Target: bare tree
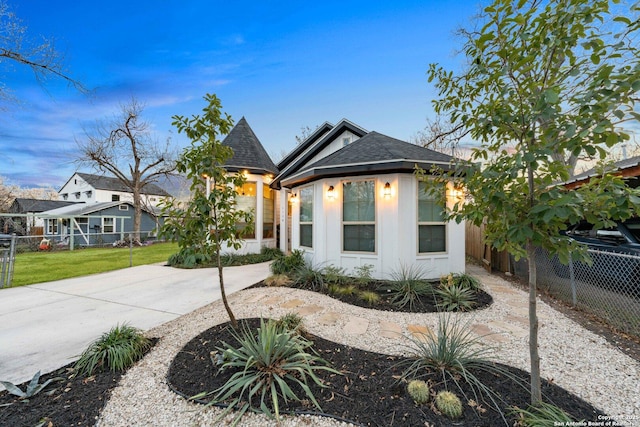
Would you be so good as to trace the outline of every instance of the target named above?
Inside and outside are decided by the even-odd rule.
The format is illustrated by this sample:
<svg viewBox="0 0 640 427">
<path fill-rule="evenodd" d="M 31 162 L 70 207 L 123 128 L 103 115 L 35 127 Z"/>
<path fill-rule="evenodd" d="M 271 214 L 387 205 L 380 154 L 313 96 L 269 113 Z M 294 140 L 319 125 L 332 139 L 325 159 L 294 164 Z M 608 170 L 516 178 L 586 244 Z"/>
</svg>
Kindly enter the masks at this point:
<svg viewBox="0 0 640 427">
<path fill-rule="evenodd" d="M 0 213 L 8 212 L 8 210 L 19 191 L 19 187 L 5 183 L 5 178 L 0 175 Z"/>
<path fill-rule="evenodd" d="M 42 83 L 49 77 L 61 78 L 82 92 L 86 92 L 86 88 L 77 80 L 67 74 L 61 55 L 55 48 L 52 39 L 40 38 L 36 41 L 27 37 L 27 28 L 17 16 L 13 13 L 5 0 L 0 0 L 0 63 L 8 61 L 29 67 L 34 73 L 37 80 Z M 6 87 L 0 82 L 0 98 L 9 101 L 15 101 Z"/>
<path fill-rule="evenodd" d="M 135 239 L 139 241 L 141 218 L 144 201 L 141 197 L 147 185 L 157 182 L 160 177 L 167 176 L 173 173 L 175 169 L 176 152 L 171 147 L 170 138 L 164 145 L 157 142 L 151 134 L 149 123 L 141 118 L 144 107 L 133 97 L 128 104 L 121 105 L 121 113 L 109 120 L 97 122 L 95 128 L 90 131 L 85 130 L 85 139 L 76 141 L 79 148 L 79 157 L 75 163 L 79 165 L 90 165 L 95 169 L 103 173 L 108 173 L 116 178 L 133 193 Z"/>
<path fill-rule="evenodd" d="M 438 115 L 434 120 L 427 118 L 427 123 L 424 129 L 418 132 L 411 139 L 412 143 L 440 152 L 456 157 L 461 157 L 460 148 L 461 140 L 468 135 L 469 131 L 464 129 L 462 126 L 453 124 L 445 121 Z"/>
</svg>

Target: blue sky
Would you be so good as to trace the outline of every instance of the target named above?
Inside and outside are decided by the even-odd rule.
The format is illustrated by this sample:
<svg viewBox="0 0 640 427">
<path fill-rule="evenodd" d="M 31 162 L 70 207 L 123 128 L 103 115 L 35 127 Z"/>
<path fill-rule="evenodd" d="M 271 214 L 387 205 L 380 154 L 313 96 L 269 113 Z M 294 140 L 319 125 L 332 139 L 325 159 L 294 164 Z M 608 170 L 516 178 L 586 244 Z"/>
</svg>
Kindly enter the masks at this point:
<svg viewBox="0 0 640 427">
<path fill-rule="evenodd" d="M 237 122 L 243 115 L 275 161 L 294 147 L 303 126 L 315 127 L 326 121 L 335 123 L 344 117 L 368 129 L 407 141 L 425 126 L 426 117 L 433 117 L 430 100 L 435 95 L 425 73 L 433 61 L 454 69 L 462 58 L 454 56 L 460 41 L 453 33 L 458 27 L 468 26 L 481 4 L 477 1 L 364 1 L 284 2 L 139 0 L 98 2 L 84 1 L 5 0 L 27 27 L 31 39 L 42 36 L 54 39 L 58 51 L 63 54 L 68 73 L 92 90 L 91 96 L 82 95 L 59 80 L 50 80 L 40 86 L 28 68 L 0 62 L 0 80 L 20 102 L 0 113 L 0 175 L 11 183 L 25 187 L 50 186 L 59 189 L 75 170 L 76 140 L 84 138 L 84 129 L 119 112 L 120 106 L 135 98 L 145 106 L 144 118 L 152 124 L 154 137 L 163 142 L 170 136 L 174 144 L 183 147 L 189 143 L 171 127 L 171 116 L 199 114 L 204 105 L 204 93 L 216 93 L 225 109 Z"/>
</svg>

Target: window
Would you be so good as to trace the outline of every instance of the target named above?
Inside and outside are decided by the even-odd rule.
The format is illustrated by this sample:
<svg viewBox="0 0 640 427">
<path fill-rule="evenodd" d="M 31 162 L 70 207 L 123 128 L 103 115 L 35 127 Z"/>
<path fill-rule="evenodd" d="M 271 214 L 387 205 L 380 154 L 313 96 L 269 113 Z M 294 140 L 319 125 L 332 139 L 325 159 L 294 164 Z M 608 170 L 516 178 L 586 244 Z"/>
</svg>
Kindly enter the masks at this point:
<svg viewBox="0 0 640 427">
<path fill-rule="evenodd" d="M 274 193 L 272 189 L 267 185 L 263 184 L 263 238 L 275 238 L 274 229 Z"/>
<path fill-rule="evenodd" d="M 426 191 L 427 187 L 425 182 L 419 182 L 418 189 L 418 253 L 446 252 L 446 225 L 444 221 L 444 207 L 439 200 L 437 196 Z M 445 192 L 444 186 L 440 191 Z"/>
<path fill-rule="evenodd" d="M 81 193 L 79 192 L 75 192 L 74 194 L 76 199 L 80 199 L 80 197 Z"/>
<path fill-rule="evenodd" d="M 367 181 L 343 182 L 343 251 L 369 252 L 375 252 L 375 183 L 372 179 Z"/>
<path fill-rule="evenodd" d="M 237 195 L 236 200 L 238 210 L 246 211 L 252 211 L 255 216 L 256 206 L 257 182 L 245 182 L 242 186 L 236 187 L 236 191 Z M 247 223 L 236 223 L 236 230 L 242 238 L 249 239 L 255 239 L 255 230 L 250 233 L 245 233 L 243 230 L 247 227 Z"/>
<path fill-rule="evenodd" d="M 48 219 L 47 222 L 47 234 L 57 234 L 58 232 L 58 220 L 56 219 Z"/>
<path fill-rule="evenodd" d="M 74 225 L 74 229 L 79 230 L 83 230 L 87 229 L 88 222 L 88 218 L 86 217 L 77 217 L 79 218 L 75 218 Z"/>
<path fill-rule="evenodd" d="M 300 226 L 300 246 L 311 248 L 313 248 L 313 187 L 310 186 L 300 189 L 300 210 L 299 214 Z"/>
<path fill-rule="evenodd" d="M 350 139 L 351 138 L 346 137 L 344 139 L 343 137 L 342 143 L 343 147 L 346 147 L 351 142 Z"/>
<path fill-rule="evenodd" d="M 112 194 L 111 199 L 112 197 L 112 201 L 120 201 L 120 195 L 116 194 Z"/>
<path fill-rule="evenodd" d="M 119 210 L 122 211 L 128 211 L 129 209 L 129 205 L 125 204 L 121 204 L 120 206 L 119 204 Z"/>
<path fill-rule="evenodd" d="M 102 229 L 104 233 L 111 233 L 116 231 L 115 223 L 115 219 L 114 218 L 110 218 L 104 217 L 106 218 L 102 218 Z"/>
<path fill-rule="evenodd" d="M 62 194 L 63 200 L 68 200 L 68 195 L 69 197 L 68 193 L 64 193 Z"/>
<path fill-rule="evenodd" d="M 92 196 L 92 191 L 90 190 L 85 192 L 87 197 L 87 198 L 91 198 Z"/>
</svg>

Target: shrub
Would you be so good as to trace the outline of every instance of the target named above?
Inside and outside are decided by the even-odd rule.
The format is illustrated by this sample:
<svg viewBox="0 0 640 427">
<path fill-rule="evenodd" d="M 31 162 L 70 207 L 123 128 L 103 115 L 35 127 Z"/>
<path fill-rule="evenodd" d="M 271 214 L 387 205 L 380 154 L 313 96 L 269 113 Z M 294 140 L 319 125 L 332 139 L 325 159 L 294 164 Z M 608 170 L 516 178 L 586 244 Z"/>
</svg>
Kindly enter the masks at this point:
<svg viewBox="0 0 640 427">
<path fill-rule="evenodd" d="M 353 268 L 356 275 L 357 284 L 362 285 L 367 284 L 373 280 L 372 272 L 374 268 L 374 266 L 370 264 L 367 264 Z"/>
<path fill-rule="evenodd" d="M 89 376 L 96 372 L 107 370 L 115 371 L 124 370 L 140 359 L 151 346 L 151 341 L 143 335 L 139 329 L 138 329 L 125 324 L 121 325 L 117 325 L 108 332 L 104 333 L 101 337 L 92 343 L 82 354 L 74 366 L 77 375 L 85 376 Z"/>
<path fill-rule="evenodd" d="M 349 296 L 356 295 L 354 294 L 358 293 L 358 289 L 353 285 L 332 285 L 330 293 L 334 295 Z"/>
<path fill-rule="evenodd" d="M 430 395 L 430 391 L 427 383 L 421 380 L 413 380 L 409 382 L 407 387 L 407 391 L 416 404 L 422 405 L 427 403 L 429 399 Z"/>
<path fill-rule="evenodd" d="M 455 284 L 450 286 L 444 286 L 434 290 L 437 298 L 437 305 L 445 311 L 468 311 L 472 309 L 476 302 L 476 296 L 473 290 L 464 287 L 460 285 Z"/>
<path fill-rule="evenodd" d="M 177 253 L 170 256 L 167 262 L 168 266 L 177 266 L 185 268 L 193 268 L 201 265 L 205 265 L 211 262 L 211 258 L 207 255 L 203 253 L 197 251 L 193 248 L 183 248 Z"/>
<path fill-rule="evenodd" d="M 400 308 L 408 307 L 413 310 L 422 297 L 433 294 L 433 288 L 431 283 L 424 278 L 424 273 L 420 266 L 415 265 L 409 266 L 401 265 L 400 269 L 392 272 L 391 277 L 392 281 L 381 286 L 381 290 L 384 290 L 391 295 L 391 303 Z"/>
<path fill-rule="evenodd" d="M 223 342 L 224 348 L 217 348 L 225 356 L 220 368 L 222 370 L 231 369 L 235 371 L 228 381 L 221 387 L 214 391 L 213 403 L 225 402 L 229 404 L 219 417 L 218 422 L 235 408 L 239 408 L 238 414 L 234 422 L 235 426 L 248 410 L 264 413 L 271 418 L 279 420 L 280 410 L 280 402 L 289 400 L 300 401 L 300 397 L 293 390 L 301 389 L 312 404 L 321 411 L 321 408 L 308 385 L 309 381 L 324 387 L 322 382 L 315 373 L 323 370 L 338 374 L 335 370 L 328 366 L 326 361 L 315 354 L 308 352 L 313 344 L 301 336 L 281 328 L 273 321 L 262 320 L 256 334 L 245 325 L 241 332 L 233 332 L 234 337 L 240 346 L 236 348 Z"/>
<path fill-rule="evenodd" d="M 263 246 L 261 249 L 260 254 L 269 259 L 275 259 L 283 256 L 284 255 L 282 251 L 277 247 L 271 247 Z"/>
<path fill-rule="evenodd" d="M 276 258 L 272 263 L 270 267 L 273 274 L 290 274 L 300 267 L 305 265 L 304 255 L 303 257 L 304 252 L 299 250 L 295 250 L 289 255 L 283 255 Z"/>
<path fill-rule="evenodd" d="M 558 425 L 566 426 L 573 425 L 586 425 L 586 422 L 576 422 L 564 411 L 560 408 L 554 405 L 542 402 L 535 406 L 530 406 L 526 409 L 521 409 L 517 407 L 512 408 L 510 414 L 518 416 L 518 421 L 517 425 L 527 427 L 542 427 Z"/>
<path fill-rule="evenodd" d="M 292 274 L 294 283 L 297 286 L 305 286 L 315 291 L 326 291 L 326 286 L 325 281 L 321 270 L 315 268 L 310 264 L 305 262 L 302 266 L 298 266 Z"/>
<path fill-rule="evenodd" d="M 358 295 L 361 300 L 365 302 L 370 306 L 374 306 L 375 305 L 379 302 L 381 298 L 379 294 L 377 292 L 371 291 L 361 291 Z"/>
<path fill-rule="evenodd" d="M 346 283 L 349 278 L 345 275 L 345 271 L 343 268 L 332 266 L 327 266 L 321 271 L 325 277 L 325 282 L 329 284 L 333 284 L 342 285 Z"/>
<path fill-rule="evenodd" d="M 486 346 L 472 331 L 468 321 L 462 322 L 459 318 L 446 314 L 440 314 L 436 335 L 424 334 L 418 337 L 412 336 L 408 338 L 409 342 L 408 349 L 409 357 L 400 364 L 405 367 L 402 376 L 405 380 L 409 378 L 419 379 L 434 375 L 447 386 L 452 382 L 469 401 L 470 397 L 476 401 L 489 399 L 488 404 L 500 412 L 500 407 L 497 401 L 502 399 L 481 381 L 473 372 L 482 371 L 509 379 L 526 390 L 527 386 L 519 379 L 515 377 L 506 369 L 489 360 L 493 350 Z M 466 396 L 460 381 L 464 381 L 470 387 L 473 397 Z"/>
<path fill-rule="evenodd" d="M 18 398 L 25 402 L 28 402 L 28 399 L 36 395 L 40 392 L 51 383 L 55 381 L 60 381 L 65 379 L 61 377 L 52 378 L 48 380 L 41 384 L 39 382 L 41 373 L 39 370 L 32 378 L 24 391 L 14 384 L 8 381 L 0 381 L 0 383 L 6 388 L 7 392 L 11 394 L 20 397 Z"/>
<path fill-rule="evenodd" d="M 453 274 L 453 284 L 460 286 L 464 288 L 474 290 L 472 291 L 477 291 L 482 289 L 482 285 L 480 281 L 476 278 L 468 274 L 462 273 Z"/>
<path fill-rule="evenodd" d="M 275 322 L 276 326 L 280 327 L 284 331 L 289 331 L 295 333 L 300 334 L 304 332 L 303 319 L 298 313 L 291 312 L 282 316 Z"/>
<path fill-rule="evenodd" d="M 280 287 L 281 286 L 286 286 L 292 283 L 292 281 L 287 275 L 281 274 L 277 274 L 267 277 L 264 281 L 264 283 L 268 286 Z"/>
<path fill-rule="evenodd" d="M 443 413 L 447 418 L 454 419 L 460 418 L 462 415 L 462 403 L 459 397 L 453 393 L 448 391 L 441 391 L 436 394 L 435 401 L 437 409 Z"/>
</svg>

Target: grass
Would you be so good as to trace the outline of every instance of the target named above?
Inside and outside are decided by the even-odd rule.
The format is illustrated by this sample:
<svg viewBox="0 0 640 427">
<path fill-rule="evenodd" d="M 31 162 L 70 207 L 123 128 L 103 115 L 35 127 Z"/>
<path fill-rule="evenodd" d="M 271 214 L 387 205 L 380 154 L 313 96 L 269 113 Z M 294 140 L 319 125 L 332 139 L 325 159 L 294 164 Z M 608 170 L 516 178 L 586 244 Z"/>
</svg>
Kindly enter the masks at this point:
<svg viewBox="0 0 640 427">
<path fill-rule="evenodd" d="M 89 248 L 70 251 L 21 253 L 16 255 L 12 287 L 83 276 L 111 271 L 129 267 L 130 254 L 128 248 Z M 134 247 L 132 251 L 133 266 L 144 265 L 166 261 L 170 255 L 178 251 L 178 245 L 173 243 L 158 243 L 148 246 Z"/>
</svg>

